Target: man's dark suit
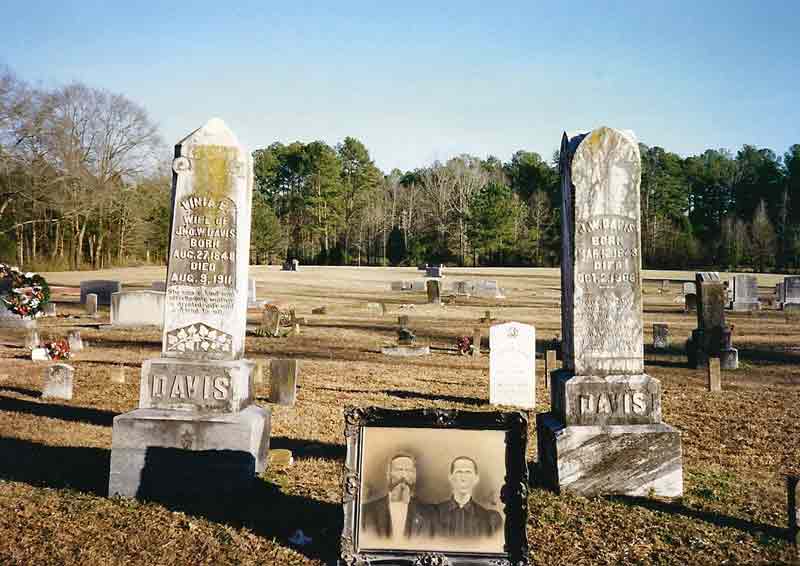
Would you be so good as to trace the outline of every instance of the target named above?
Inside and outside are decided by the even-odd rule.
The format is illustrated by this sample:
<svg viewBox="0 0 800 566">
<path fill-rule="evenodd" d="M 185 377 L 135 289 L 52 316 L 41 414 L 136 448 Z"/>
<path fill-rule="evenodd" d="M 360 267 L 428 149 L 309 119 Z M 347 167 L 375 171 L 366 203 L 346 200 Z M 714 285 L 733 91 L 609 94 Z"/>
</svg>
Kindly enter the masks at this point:
<svg viewBox="0 0 800 566">
<path fill-rule="evenodd" d="M 389 495 L 365 504 L 361 507 L 361 529 L 376 536 L 388 538 L 392 536 L 392 527 L 389 506 Z M 405 524 L 403 528 L 403 535 L 408 538 L 423 537 L 429 537 L 433 535 L 430 514 L 430 506 L 422 503 L 413 498 L 409 501 Z"/>
<path fill-rule="evenodd" d="M 434 528 L 436 537 L 466 537 L 473 538 L 494 536 L 502 527 L 503 521 L 501 516 L 497 511 L 486 509 L 471 499 L 465 506 L 461 507 L 452 498 L 435 506 L 434 517 Z"/>
</svg>

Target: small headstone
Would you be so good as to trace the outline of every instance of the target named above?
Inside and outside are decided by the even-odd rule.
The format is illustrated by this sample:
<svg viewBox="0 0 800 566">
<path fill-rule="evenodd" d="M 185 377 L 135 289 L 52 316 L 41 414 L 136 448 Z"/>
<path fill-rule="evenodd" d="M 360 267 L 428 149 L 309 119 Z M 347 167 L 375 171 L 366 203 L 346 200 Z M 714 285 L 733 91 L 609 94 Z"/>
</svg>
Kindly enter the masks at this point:
<svg viewBox="0 0 800 566">
<path fill-rule="evenodd" d="M 46 349 L 41 347 L 31 349 L 31 361 L 49 361 L 50 359 L 49 355 Z"/>
<path fill-rule="evenodd" d="M 551 374 L 554 370 L 558 369 L 557 354 L 557 350 L 546 350 L 545 369 L 545 385 L 548 390 L 550 389 Z"/>
<path fill-rule="evenodd" d="M 268 303 L 264 308 L 262 314 L 262 320 L 259 333 L 264 336 L 275 337 L 280 336 L 280 311 L 277 306 Z"/>
<path fill-rule="evenodd" d="M 81 336 L 80 331 L 74 329 L 67 332 L 67 338 L 71 352 L 78 352 L 84 350 L 84 345 Z"/>
<path fill-rule="evenodd" d="M 653 323 L 653 348 L 662 350 L 670 348 L 670 336 L 669 325 L 666 323 Z"/>
<path fill-rule="evenodd" d="M 785 300 L 784 289 L 784 284 L 785 283 L 781 282 L 776 284 L 775 289 L 775 307 L 779 310 L 783 308 L 783 304 Z"/>
<path fill-rule="evenodd" d="M 697 308 L 697 295 L 694 293 L 689 293 L 684 295 L 685 303 L 684 311 L 688 313 L 689 312 L 696 312 Z"/>
<path fill-rule="evenodd" d="M 121 384 L 126 383 L 125 371 L 125 367 L 122 365 L 111 367 L 110 381 L 114 383 Z"/>
<path fill-rule="evenodd" d="M 57 316 L 56 304 L 54 302 L 50 301 L 51 302 L 46 303 L 44 307 L 44 316 L 53 317 Z"/>
<path fill-rule="evenodd" d="M 717 392 L 721 391 L 721 382 L 720 359 L 716 357 L 712 357 L 708 359 L 707 374 L 707 389 L 711 392 Z"/>
<path fill-rule="evenodd" d="M 312 314 L 315 315 L 325 315 L 327 311 L 327 310 L 325 306 L 320 306 L 322 307 L 316 307 L 312 309 Z"/>
<path fill-rule="evenodd" d="M 490 403 L 494 405 L 508 405 L 531 409 L 535 407 L 535 343 L 535 327 L 515 322 L 504 323 L 490 327 Z"/>
<path fill-rule="evenodd" d="M 372 314 L 382 314 L 382 311 L 381 304 L 373 302 L 369 302 L 366 306 L 367 310 L 368 311 Z"/>
<path fill-rule="evenodd" d="M 271 381 L 270 402 L 280 405 L 292 406 L 296 403 L 297 382 L 299 371 L 299 365 L 297 360 L 291 359 L 273 359 L 271 362 Z"/>
<path fill-rule="evenodd" d="M 263 385 L 265 382 L 265 376 L 269 360 L 261 359 L 255 359 L 255 367 L 253 373 L 253 385 Z"/>
<path fill-rule="evenodd" d="M 697 293 L 696 288 L 696 283 L 694 282 L 684 282 L 682 287 L 682 291 L 684 295 L 693 294 L 697 295 L 695 294 Z"/>
<path fill-rule="evenodd" d="M 426 281 L 427 300 L 429 304 L 441 304 L 441 281 L 434 279 Z"/>
<path fill-rule="evenodd" d="M 800 276 L 788 276 L 784 278 L 783 287 L 783 303 L 784 309 L 791 309 L 800 308 Z"/>
<path fill-rule="evenodd" d="M 735 311 L 751 311 L 760 309 L 757 279 L 755 275 L 747 274 L 737 274 L 733 280 L 731 309 Z"/>
<path fill-rule="evenodd" d="M 668 291 L 670 283 L 670 281 L 665 279 L 666 280 L 662 280 L 661 291 L 663 293 Z"/>
<path fill-rule="evenodd" d="M 58 363 L 47 367 L 45 370 L 44 381 L 44 386 L 42 394 L 42 398 L 50 398 L 71 400 L 73 396 L 73 382 L 74 368 L 67 364 Z"/>
<path fill-rule="evenodd" d="M 475 327 L 473 330 L 472 347 L 471 354 L 475 357 L 480 357 L 481 353 L 482 329 L 479 327 Z"/>
<path fill-rule="evenodd" d="M 36 328 L 31 328 L 27 333 L 25 339 L 25 348 L 29 350 L 33 350 L 40 347 L 41 342 L 40 337 L 38 332 Z"/>
<path fill-rule="evenodd" d="M 269 458 L 269 463 L 270 469 L 279 469 L 288 467 L 293 464 L 293 456 L 291 451 L 287 449 L 274 449 L 270 451 Z"/>
<path fill-rule="evenodd" d="M 506 298 L 502 290 L 499 286 L 496 280 L 481 280 L 473 283 L 471 287 L 472 289 L 472 293 L 477 297 L 484 298 L 499 299 Z"/>
<path fill-rule="evenodd" d="M 295 336 L 299 336 L 301 333 L 301 327 L 299 323 L 295 323 L 292 328 L 292 334 Z"/>
<path fill-rule="evenodd" d="M 87 293 L 85 301 L 85 306 L 87 315 L 92 317 L 96 317 L 98 313 L 98 295 L 93 293 Z"/>
<path fill-rule="evenodd" d="M 299 271 L 300 262 L 296 259 L 293 259 L 292 262 L 292 271 Z"/>
<path fill-rule="evenodd" d="M 166 292 L 147 290 L 137 290 L 113 293 L 111 299 L 110 317 L 111 325 L 117 327 L 143 327 L 148 326 L 163 327 Z"/>
<path fill-rule="evenodd" d="M 97 297 L 97 304 L 109 306 L 111 303 L 111 297 L 113 293 L 122 291 L 122 282 L 114 280 L 91 280 L 80 282 L 80 302 L 85 305 L 88 294 L 95 294 Z"/>
<path fill-rule="evenodd" d="M 402 346 L 410 346 L 415 344 L 416 338 L 415 334 L 411 330 L 406 327 L 403 327 L 398 330 L 398 344 Z"/>
<path fill-rule="evenodd" d="M 409 323 L 409 316 L 407 315 L 402 315 L 398 316 L 398 324 L 403 328 L 408 327 Z"/>
</svg>

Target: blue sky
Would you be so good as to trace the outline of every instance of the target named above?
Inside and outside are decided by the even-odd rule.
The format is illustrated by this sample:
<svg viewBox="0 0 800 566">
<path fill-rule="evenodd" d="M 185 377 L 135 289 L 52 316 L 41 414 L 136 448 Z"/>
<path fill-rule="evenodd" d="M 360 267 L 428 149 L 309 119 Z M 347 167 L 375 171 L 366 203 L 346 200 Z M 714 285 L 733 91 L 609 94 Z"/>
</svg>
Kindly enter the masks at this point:
<svg viewBox="0 0 800 566">
<path fill-rule="evenodd" d="M 548 159 L 558 146 L 562 131 L 586 131 L 601 125 L 634 130 L 641 141 L 686 155 L 721 146 L 735 151 L 746 142 L 781 153 L 800 140 L 800 1 L 614 2 L 356 2 L 174 2 L 39 1 L 6 2 L 1 9 L 0 60 L 27 81 L 49 88 L 75 80 L 126 95 L 146 108 L 170 145 L 213 116 L 222 117 L 250 150 L 281 142 L 322 140 L 334 144 L 349 135 L 364 141 L 379 167 L 409 169 L 457 154 L 494 155 L 506 161 L 518 149 L 537 151 Z"/>
</svg>

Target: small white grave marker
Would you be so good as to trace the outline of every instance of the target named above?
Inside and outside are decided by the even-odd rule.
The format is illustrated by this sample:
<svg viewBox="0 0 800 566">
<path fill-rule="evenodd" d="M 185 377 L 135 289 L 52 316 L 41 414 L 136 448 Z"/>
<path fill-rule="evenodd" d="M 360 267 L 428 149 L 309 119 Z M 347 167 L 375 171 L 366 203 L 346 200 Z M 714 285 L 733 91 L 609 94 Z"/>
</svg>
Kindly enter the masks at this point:
<svg viewBox="0 0 800 566">
<path fill-rule="evenodd" d="M 535 327 L 515 322 L 504 323 L 490 327 L 490 403 L 494 405 L 508 405 L 531 409 L 535 407 Z"/>
</svg>

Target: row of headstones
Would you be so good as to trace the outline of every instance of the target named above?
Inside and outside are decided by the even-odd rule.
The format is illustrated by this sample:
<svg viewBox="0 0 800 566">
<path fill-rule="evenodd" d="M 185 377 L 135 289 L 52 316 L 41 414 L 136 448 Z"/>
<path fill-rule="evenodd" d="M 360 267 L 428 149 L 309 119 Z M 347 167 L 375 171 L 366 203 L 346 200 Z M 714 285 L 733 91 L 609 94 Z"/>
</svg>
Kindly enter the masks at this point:
<svg viewBox="0 0 800 566">
<path fill-rule="evenodd" d="M 438 279 L 430 279 L 426 280 L 405 280 L 392 282 L 389 287 L 393 291 L 424 291 L 432 298 L 428 302 L 433 302 L 444 293 L 450 293 L 461 296 L 473 296 L 485 298 L 505 298 L 503 291 L 496 280 L 462 280 L 454 281 Z"/>
<path fill-rule="evenodd" d="M 761 306 L 758 291 L 757 276 L 749 274 L 740 274 L 723 283 L 726 290 L 726 308 L 735 311 L 748 311 L 759 310 Z M 775 285 L 775 304 L 777 309 L 782 310 L 800 309 L 800 276 L 786 276 L 782 282 Z M 697 288 L 695 282 L 685 282 L 683 286 L 683 292 L 685 303 L 686 312 L 696 310 L 697 300 Z"/>
</svg>

